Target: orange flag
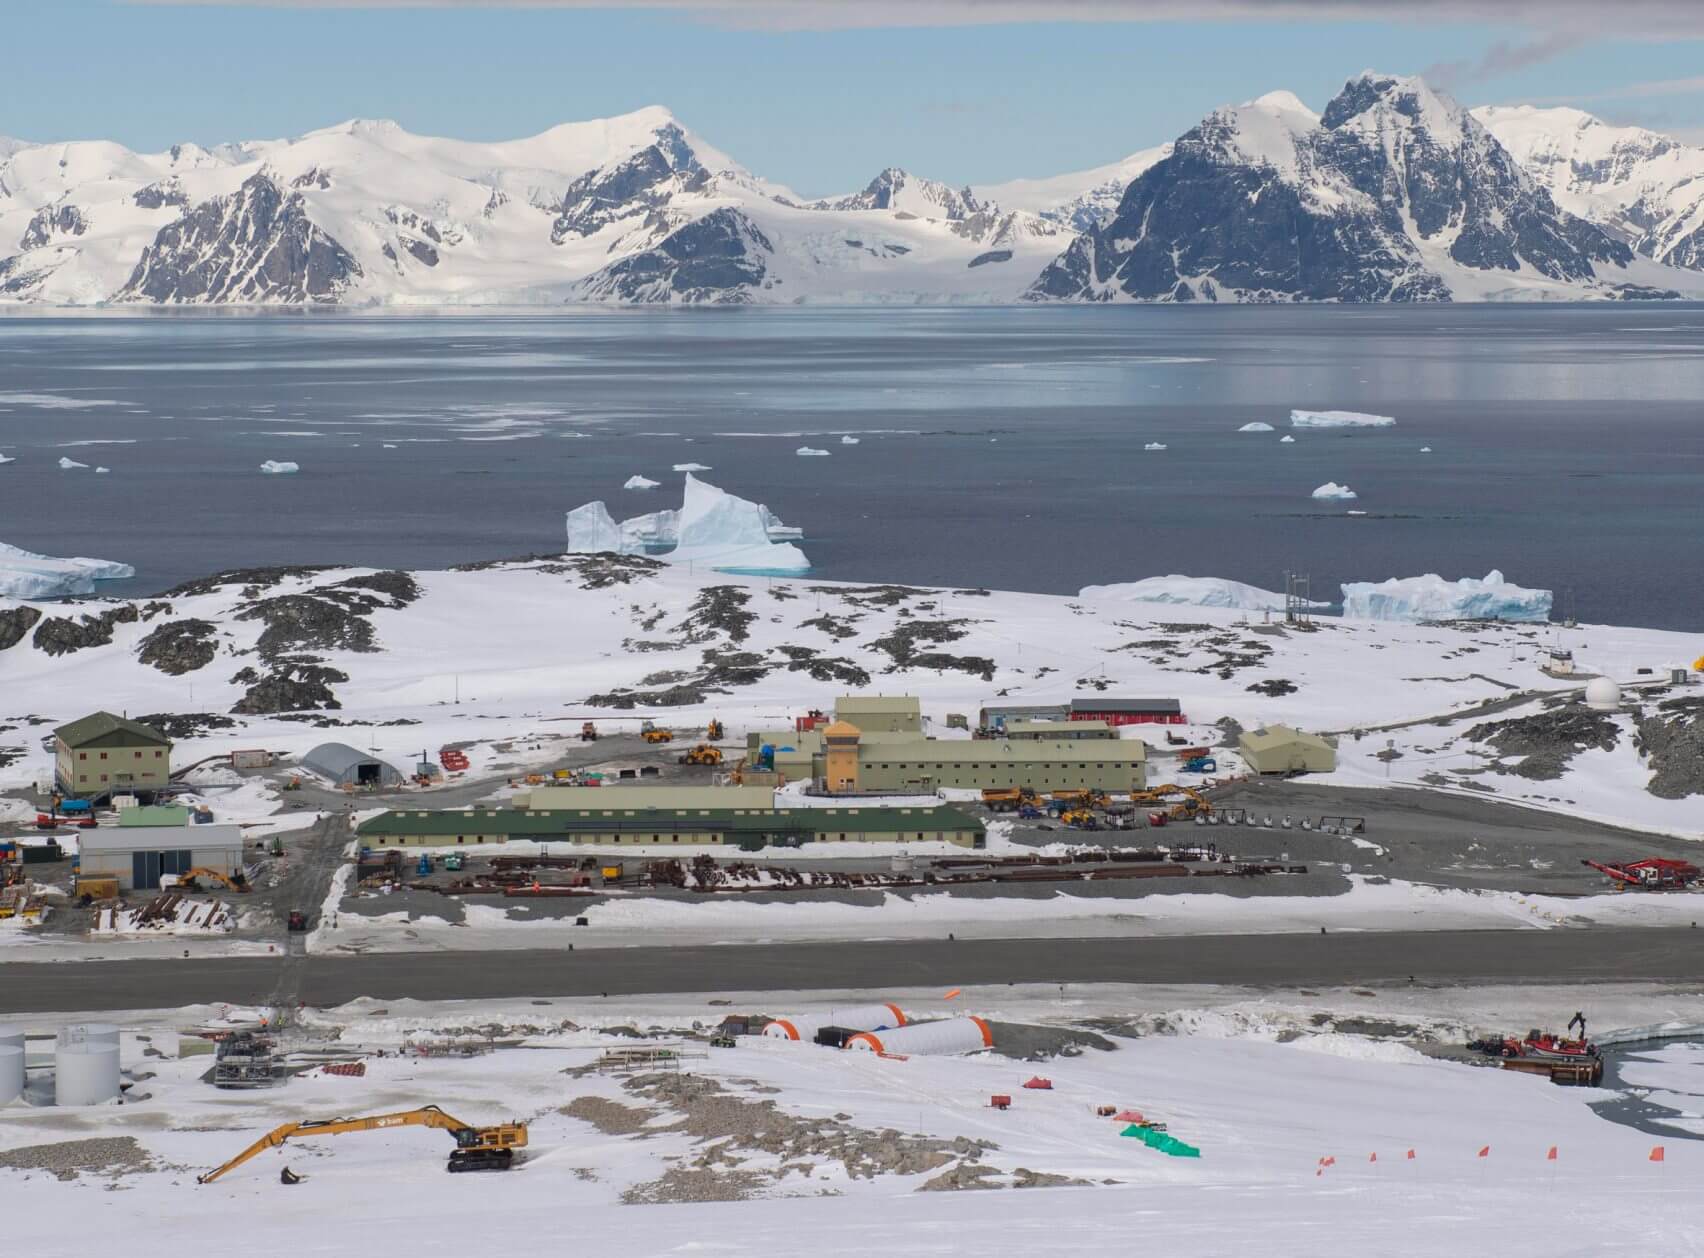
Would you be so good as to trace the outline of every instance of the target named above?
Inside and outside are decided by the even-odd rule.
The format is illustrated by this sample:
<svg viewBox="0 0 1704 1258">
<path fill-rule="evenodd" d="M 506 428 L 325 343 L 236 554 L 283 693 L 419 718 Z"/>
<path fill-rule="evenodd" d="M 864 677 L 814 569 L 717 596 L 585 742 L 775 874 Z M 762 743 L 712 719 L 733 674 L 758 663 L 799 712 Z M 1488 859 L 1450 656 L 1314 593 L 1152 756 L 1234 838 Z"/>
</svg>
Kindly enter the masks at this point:
<svg viewBox="0 0 1704 1258">
<path fill-rule="evenodd" d="M 1411 1148 L 1407 1150 L 1406 1156 L 1407 1160 L 1414 1160 L 1416 1155 L 1414 1149 Z"/>
<path fill-rule="evenodd" d="M 1477 1156 L 1480 1158 L 1487 1158 L 1490 1151 L 1490 1146 L 1486 1145 L 1480 1149 Z"/>
<path fill-rule="evenodd" d="M 949 1000 L 955 998 L 962 994 L 962 989 L 958 988 L 955 988 L 945 993 L 943 998 Z"/>
<path fill-rule="evenodd" d="M 1550 1146 L 1546 1156 L 1547 1160 L 1554 1161 L 1558 1159 L 1558 1146 Z"/>
<path fill-rule="evenodd" d="M 1654 1146 L 1651 1151 L 1648 1159 L 1653 1162 L 1664 1162 L 1664 1146 Z"/>
</svg>

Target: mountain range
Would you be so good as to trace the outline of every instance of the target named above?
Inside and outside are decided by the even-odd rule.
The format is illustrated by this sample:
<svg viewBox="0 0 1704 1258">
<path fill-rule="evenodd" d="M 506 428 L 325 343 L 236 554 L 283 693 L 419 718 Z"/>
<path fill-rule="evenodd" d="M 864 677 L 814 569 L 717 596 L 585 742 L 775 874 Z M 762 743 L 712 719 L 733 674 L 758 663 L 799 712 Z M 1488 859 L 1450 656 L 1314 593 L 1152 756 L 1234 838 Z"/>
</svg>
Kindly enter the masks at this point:
<svg viewBox="0 0 1704 1258">
<path fill-rule="evenodd" d="M 749 171 L 657 107 L 493 144 L 414 136 L 390 121 L 353 121 L 299 137 L 139 154 L 107 141 L 35 144 L 0 138 L 0 303 L 44 305 L 159 304 L 433 305 L 1162 301 L 1414 301 L 1704 297 L 1704 151 L 1646 130 L 1613 127 L 1578 110 L 1496 106 L 1467 111 L 1419 79 L 1366 72 L 1350 80 L 1319 115 L 1286 91 L 1215 111 L 1180 137 L 1106 166 L 1056 177 L 959 188 L 890 167 L 855 194 L 808 200 Z"/>
</svg>

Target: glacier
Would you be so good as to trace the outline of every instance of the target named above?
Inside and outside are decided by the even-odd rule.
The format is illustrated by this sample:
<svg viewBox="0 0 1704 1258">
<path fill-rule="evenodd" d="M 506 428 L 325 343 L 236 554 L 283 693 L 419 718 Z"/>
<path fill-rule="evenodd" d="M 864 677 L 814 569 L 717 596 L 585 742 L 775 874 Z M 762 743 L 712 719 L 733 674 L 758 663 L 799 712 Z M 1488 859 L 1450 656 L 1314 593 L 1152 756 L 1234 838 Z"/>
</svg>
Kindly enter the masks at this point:
<svg viewBox="0 0 1704 1258">
<path fill-rule="evenodd" d="M 1255 611 L 1281 611 L 1285 609 L 1285 594 L 1228 579 L 1174 574 L 1147 578 L 1133 582 L 1085 586 L 1079 592 L 1079 597 L 1094 600 L 1228 608 Z M 1314 602 L 1310 607 L 1323 608 L 1329 604 Z"/>
<path fill-rule="evenodd" d="M 1385 427 L 1395 426 L 1396 420 L 1392 417 L 1348 411 L 1315 411 L 1292 409 L 1290 416 L 1291 426 L 1295 428 Z"/>
<path fill-rule="evenodd" d="M 1347 486 L 1328 481 L 1312 491 L 1311 497 L 1315 499 L 1328 500 L 1352 500 L 1358 497 L 1357 493 Z"/>
<path fill-rule="evenodd" d="M 1412 578 L 1394 578 L 1378 583 L 1362 582 L 1342 583 L 1343 615 L 1348 618 L 1412 621 L 1467 619 L 1488 619 L 1542 623 L 1548 620 L 1553 600 L 1552 591 L 1526 588 L 1507 582 L 1502 572 L 1494 569 L 1482 579 L 1466 578 L 1451 582 L 1434 573 Z"/>
<path fill-rule="evenodd" d="M 264 474 L 291 474 L 299 472 L 299 464 L 292 461 L 284 461 L 266 460 L 260 466 L 260 471 Z"/>
<path fill-rule="evenodd" d="M 92 594 L 95 581 L 128 579 L 135 576 L 135 569 L 129 564 L 90 558 L 55 558 L 31 552 L 0 542 L 0 596 L 28 599 L 43 599 Z"/>
<path fill-rule="evenodd" d="M 699 564 L 723 572 L 794 573 L 809 570 L 809 560 L 799 548 L 779 538 L 800 538 L 804 530 L 785 525 L 767 506 L 732 495 L 687 473 L 681 506 L 678 510 L 663 510 L 616 522 L 601 501 L 584 504 L 566 514 L 569 553 L 609 552 L 650 556 L 671 563 Z"/>
</svg>

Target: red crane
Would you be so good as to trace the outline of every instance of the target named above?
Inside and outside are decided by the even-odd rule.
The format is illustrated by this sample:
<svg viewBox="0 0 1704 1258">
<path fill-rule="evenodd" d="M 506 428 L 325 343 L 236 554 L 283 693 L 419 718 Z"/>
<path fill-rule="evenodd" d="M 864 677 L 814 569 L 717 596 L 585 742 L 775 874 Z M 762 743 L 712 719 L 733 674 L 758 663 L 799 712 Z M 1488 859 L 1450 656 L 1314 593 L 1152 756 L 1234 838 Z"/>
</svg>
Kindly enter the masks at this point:
<svg viewBox="0 0 1704 1258">
<path fill-rule="evenodd" d="M 1648 858 L 1643 860 L 1624 863 L 1602 863 L 1587 859 L 1581 863 L 1602 872 L 1622 889 L 1657 890 L 1684 890 L 1692 887 L 1699 882 L 1701 872 L 1698 866 L 1683 860 L 1663 858 Z"/>
</svg>

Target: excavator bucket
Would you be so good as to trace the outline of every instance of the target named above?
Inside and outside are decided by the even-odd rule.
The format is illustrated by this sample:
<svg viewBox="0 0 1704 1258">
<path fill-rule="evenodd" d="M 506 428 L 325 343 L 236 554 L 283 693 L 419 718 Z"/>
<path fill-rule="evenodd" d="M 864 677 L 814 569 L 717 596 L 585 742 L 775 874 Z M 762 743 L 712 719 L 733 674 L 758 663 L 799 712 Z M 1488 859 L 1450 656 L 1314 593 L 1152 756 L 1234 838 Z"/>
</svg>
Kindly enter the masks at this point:
<svg viewBox="0 0 1704 1258">
<path fill-rule="evenodd" d="M 280 1182 L 285 1185 L 294 1185 L 302 1182 L 303 1177 L 293 1172 L 288 1166 L 281 1169 L 280 1178 Z"/>
</svg>

